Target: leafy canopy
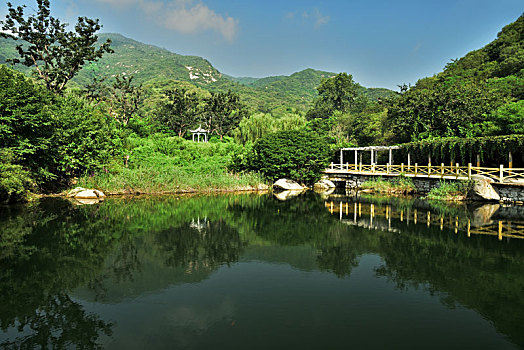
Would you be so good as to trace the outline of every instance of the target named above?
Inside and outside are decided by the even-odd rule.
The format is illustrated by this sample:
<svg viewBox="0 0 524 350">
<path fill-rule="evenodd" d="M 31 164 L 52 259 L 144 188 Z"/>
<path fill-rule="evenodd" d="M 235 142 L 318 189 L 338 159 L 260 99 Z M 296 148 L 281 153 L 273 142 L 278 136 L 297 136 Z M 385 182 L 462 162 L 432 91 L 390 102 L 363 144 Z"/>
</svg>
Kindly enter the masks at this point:
<svg viewBox="0 0 524 350">
<path fill-rule="evenodd" d="M 313 183 L 321 177 L 322 171 L 328 166 L 330 154 L 330 149 L 326 139 L 315 133 L 309 132 L 306 130 L 297 130 L 295 131 L 283 131 L 267 135 L 261 139 L 254 145 L 253 150 L 251 164 L 252 169 L 260 172 L 268 179 L 273 181 L 280 178 L 287 178 L 306 183 Z"/>
<path fill-rule="evenodd" d="M 108 40 L 99 47 L 95 47 L 98 38 L 95 34 L 101 27 L 98 20 L 80 16 L 73 31 L 66 31 L 68 23 L 63 23 L 58 19 L 51 16 L 49 0 L 37 0 L 38 9 L 36 14 L 26 16 L 24 12 L 26 5 L 15 7 L 8 1 L 8 12 L 4 21 L 0 21 L 1 28 L 4 32 L 0 35 L 22 42 L 16 48 L 20 57 L 8 60 L 14 64 L 19 63 L 29 67 L 35 67 L 36 76 L 44 81 L 48 89 L 55 92 L 62 92 L 68 81 L 73 78 L 83 66 L 85 62 L 96 61 L 106 52 L 113 52 L 110 48 L 110 40 Z"/>
</svg>

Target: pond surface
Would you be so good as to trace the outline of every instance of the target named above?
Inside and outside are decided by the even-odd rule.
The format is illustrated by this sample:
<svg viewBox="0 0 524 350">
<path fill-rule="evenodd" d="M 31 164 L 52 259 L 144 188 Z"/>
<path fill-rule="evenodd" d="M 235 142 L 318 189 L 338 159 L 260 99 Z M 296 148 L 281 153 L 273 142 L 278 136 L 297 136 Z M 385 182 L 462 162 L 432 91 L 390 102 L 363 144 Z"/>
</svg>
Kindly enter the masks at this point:
<svg viewBox="0 0 524 350">
<path fill-rule="evenodd" d="M 251 194 L 211 196 L 143 198 L 111 198 L 100 204 L 79 206 L 62 199 L 48 199 L 26 206 L 0 208 L 0 348 L 215 349 L 364 349 L 464 349 L 516 349 L 524 347 L 524 241 L 524 207 L 505 207 L 497 204 L 480 207 L 444 205 L 415 200 L 337 195 L 323 197 L 310 193 L 283 201 L 272 196 Z"/>
</svg>

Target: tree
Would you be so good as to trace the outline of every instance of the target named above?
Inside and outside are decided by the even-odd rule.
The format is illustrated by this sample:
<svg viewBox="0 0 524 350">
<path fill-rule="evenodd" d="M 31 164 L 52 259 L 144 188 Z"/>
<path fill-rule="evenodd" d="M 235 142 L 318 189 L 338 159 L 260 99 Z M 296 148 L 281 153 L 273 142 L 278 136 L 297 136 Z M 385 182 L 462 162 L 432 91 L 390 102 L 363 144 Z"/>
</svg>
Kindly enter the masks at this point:
<svg viewBox="0 0 524 350">
<path fill-rule="evenodd" d="M 24 75 L 4 66 L 0 66 L 0 151 L 6 149 L 12 157 L 12 164 L 22 165 L 36 181 L 39 187 L 45 189 L 60 183 L 65 184 L 69 177 L 81 175 L 88 171 L 100 170 L 118 151 L 118 139 L 114 120 L 96 109 L 85 100 L 74 96 L 60 96 L 54 94 Z"/>
<path fill-rule="evenodd" d="M 167 90 L 165 93 L 167 100 L 162 103 L 155 117 L 158 122 L 169 129 L 176 132 L 179 137 L 183 137 L 189 128 L 197 122 L 198 110 L 198 99 L 195 92 L 189 92 L 187 88 L 182 87 Z"/>
<path fill-rule="evenodd" d="M 346 73 L 338 73 L 335 77 L 323 79 L 317 89 L 319 95 L 314 102 L 314 106 L 307 114 L 307 119 L 320 118 L 329 118 L 335 111 L 348 112 L 357 105 L 357 101 L 360 106 L 364 100 L 358 98 L 358 91 L 359 85 L 353 81 L 352 76 Z"/>
<path fill-rule="evenodd" d="M 230 91 L 226 93 L 218 92 L 211 92 L 211 96 L 206 100 L 205 113 L 207 121 L 207 126 L 211 133 L 216 133 L 222 141 L 223 136 L 238 125 L 242 118 L 247 114 L 244 106 L 240 101 L 240 96 Z"/>
<path fill-rule="evenodd" d="M 25 5 L 15 7 L 8 1 L 8 12 L 4 21 L 0 21 L 1 28 L 4 32 L 0 35 L 22 42 L 15 47 L 21 57 L 8 60 L 14 64 L 20 63 L 29 67 L 35 67 L 36 76 L 44 81 L 48 89 L 58 93 L 63 91 L 68 81 L 73 78 L 86 62 L 97 61 L 105 52 L 114 52 L 110 47 L 111 42 L 109 39 L 99 47 L 95 46 L 98 38 L 95 34 L 101 27 L 98 19 L 92 19 L 85 17 L 79 17 L 74 31 L 66 31 L 68 23 L 64 23 L 50 15 L 50 0 L 37 0 L 38 8 L 36 15 L 30 15 L 26 17 L 24 13 Z"/>
<path fill-rule="evenodd" d="M 320 136 L 316 133 L 309 132 L 306 130 L 296 130 L 294 131 L 283 131 L 267 135 L 268 136 L 262 138 L 254 145 L 251 163 L 252 170 L 261 172 L 268 179 L 273 181 L 280 178 L 287 178 L 306 183 L 313 183 L 321 177 L 322 172 L 327 166 L 329 162 L 330 150 L 326 138 Z"/>
<path fill-rule="evenodd" d="M 118 121 L 125 125 L 127 125 L 130 120 L 138 110 L 142 95 L 142 85 L 132 86 L 133 76 L 128 77 L 124 75 L 121 79 L 117 76 L 115 81 L 112 86 L 110 100 L 110 114 Z"/>
</svg>

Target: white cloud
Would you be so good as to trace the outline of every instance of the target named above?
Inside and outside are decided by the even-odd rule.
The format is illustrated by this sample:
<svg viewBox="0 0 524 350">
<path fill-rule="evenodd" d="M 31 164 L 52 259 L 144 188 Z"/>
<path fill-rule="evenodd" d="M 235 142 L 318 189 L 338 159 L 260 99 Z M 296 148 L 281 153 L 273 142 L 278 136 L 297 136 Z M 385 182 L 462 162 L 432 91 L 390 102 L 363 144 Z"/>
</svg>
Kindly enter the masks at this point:
<svg viewBox="0 0 524 350">
<path fill-rule="evenodd" d="M 106 3 L 115 6 L 120 7 L 124 6 L 133 5 L 139 2 L 141 2 L 137 0 L 97 0 L 95 1 L 102 3 Z"/>
<path fill-rule="evenodd" d="M 238 31 L 238 20 L 232 17 L 219 14 L 200 1 L 186 0 L 173 0 L 167 3 L 161 1 L 135 0 L 95 0 L 101 3 L 109 4 L 115 7 L 121 7 L 136 6 L 146 14 L 166 28 L 185 34 L 190 34 L 202 32 L 210 30 L 217 32 L 228 41 L 232 42 Z"/>
<path fill-rule="evenodd" d="M 312 14 L 312 16 L 314 19 L 314 26 L 318 28 L 320 26 L 324 24 L 326 24 L 330 21 L 331 17 L 327 15 L 323 15 L 318 9 L 315 9 Z"/>
<path fill-rule="evenodd" d="M 217 31 L 228 41 L 232 41 L 236 34 L 239 21 L 231 17 L 224 17 L 216 13 L 201 3 L 199 3 L 194 6 L 189 8 L 184 5 L 180 6 L 175 5 L 167 13 L 164 23 L 167 28 L 176 30 L 183 33 L 194 33 L 207 30 L 209 29 Z"/>
<path fill-rule="evenodd" d="M 285 14 L 285 18 L 292 21 L 296 19 L 298 14 L 302 19 L 303 23 L 312 23 L 315 28 L 318 28 L 323 25 L 328 23 L 331 19 L 331 17 L 327 15 L 324 15 L 316 8 L 311 11 L 293 12 L 289 12 Z"/>
</svg>

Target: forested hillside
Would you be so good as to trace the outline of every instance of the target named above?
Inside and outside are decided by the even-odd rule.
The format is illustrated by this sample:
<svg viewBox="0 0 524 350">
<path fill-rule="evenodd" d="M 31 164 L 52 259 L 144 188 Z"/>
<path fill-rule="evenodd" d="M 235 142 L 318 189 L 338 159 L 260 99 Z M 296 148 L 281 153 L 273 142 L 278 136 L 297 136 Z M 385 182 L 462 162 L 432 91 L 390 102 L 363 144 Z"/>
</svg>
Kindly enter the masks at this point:
<svg viewBox="0 0 524 350">
<path fill-rule="evenodd" d="M 116 76 L 133 76 L 136 84 L 166 81 L 184 81 L 201 88 L 211 91 L 218 91 L 225 92 L 230 90 L 239 94 L 244 102 L 254 110 L 268 113 L 274 111 L 278 114 L 288 110 L 306 111 L 317 94 L 316 88 L 322 79 L 336 74 L 308 69 L 295 73 L 290 76 L 283 76 L 263 78 L 236 78 L 221 74 L 209 61 L 201 57 L 180 55 L 152 45 L 148 45 L 123 36 L 119 34 L 99 34 L 99 43 L 105 42 L 108 38 L 112 41 L 111 46 L 115 53 L 105 55 L 98 61 L 86 65 L 72 81 L 79 86 L 84 86 L 90 83 L 93 77 L 105 77 L 112 82 Z M 5 63 L 8 58 L 16 57 L 15 43 L 8 39 L 0 39 L 0 63 Z M 367 89 L 362 87 L 360 92 L 372 100 L 389 96 L 394 93 L 390 90 L 377 88 Z M 28 73 L 31 69 L 18 64 L 15 69 Z"/>
<path fill-rule="evenodd" d="M 524 15 L 521 15 L 516 21 L 504 27 L 495 40 L 479 50 L 472 51 L 462 58 L 449 63 L 442 72 L 432 77 L 421 79 L 412 88 L 405 87 L 402 96 L 390 102 L 386 126 L 393 131 L 392 142 L 404 142 L 441 137 L 468 137 L 524 133 Z"/>
</svg>

